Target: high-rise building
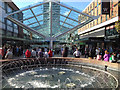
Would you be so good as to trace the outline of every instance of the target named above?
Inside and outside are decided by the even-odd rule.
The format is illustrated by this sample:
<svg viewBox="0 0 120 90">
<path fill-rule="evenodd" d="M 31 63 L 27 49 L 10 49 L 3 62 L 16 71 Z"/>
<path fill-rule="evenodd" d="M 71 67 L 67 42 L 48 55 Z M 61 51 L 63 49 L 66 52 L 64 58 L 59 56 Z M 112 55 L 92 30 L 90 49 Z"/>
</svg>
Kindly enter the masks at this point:
<svg viewBox="0 0 120 90">
<path fill-rule="evenodd" d="M 23 36 L 23 29 L 19 26 L 11 21 L 5 18 L 5 17 L 7 14 L 12 12 L 15 11 L 19 10 L 19 9 L 12 1 L 10 2 L 4 2 L 0 0 L 0 33 L 2 36 L 2 44 L 7 43 L 7 42 L 11 43 L 12 40 L 12 44 L 14 40 L 19 40 L 16 38 L 22 38 Z M 21 18 L 19 14 L 19 17 L 16 15 L 13 16 L 18 19 L 22 18 L 22 15 Z"/>
<path fill-rule="evenodd" d="M 57 4 L 53 2 L 50 2 L 43 5 L 43 19 L 44 23 L 43 21 L 44 28 L 47 32 L 49 29 L 49 32 L 48 32 L 50 36 L 51 29 L 52 31 L 52 35 L 53 35 L 58 32 L 58 31 L 60 28 L 60 20 L 59 22 L 60 18 L 60 5 Z M 56 2 L 61 2 L 58 0 L 53 0 Z M 45 2 L 49 0 L 43 0 Z M 46 13 L 47 12 L 49 13 Z"/>
</svg>

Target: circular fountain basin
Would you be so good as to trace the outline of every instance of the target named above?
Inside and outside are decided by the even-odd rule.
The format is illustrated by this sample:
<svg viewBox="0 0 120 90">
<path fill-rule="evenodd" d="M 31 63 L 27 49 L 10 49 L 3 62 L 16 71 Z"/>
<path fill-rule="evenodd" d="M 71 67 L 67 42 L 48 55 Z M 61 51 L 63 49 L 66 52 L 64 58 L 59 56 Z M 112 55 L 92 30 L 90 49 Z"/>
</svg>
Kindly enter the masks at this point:
<svg viewBox="0 0 120 90">
<path fill-rule="evenodd" d="M 10 62 L 7 62 L 7 63 L 3 65 L 3 78 L 2 83 L 3 88 L 77 88 L 75 89 L 82 88 L 117 88 L 118 86 L 118 81 L 115 76 L 103 70 L 98 69 L 86 66 L 76 65 L 72 65 L 68 64 L 63 60 L 60 64 L 60 60 L 57 59 L 55 62 L 55 60 L 51 62 L 52 61 L 44 61 L 29 59 L 31 60 L 22 60 Z"/>
<path fill-rule="evenodd" d="M 40 67 L 28 70 L 22 70 L 20 71 L 14 70 L 15 73 L 12 72 L 10 76 L 6 78 L 6 83 L 4 80 L 3 86 L 6 86 L 3 88 L 100 88 L 98 87 L 105 88 L 116 88 L 117 83 L 115 78 L 110 75 L 110 74 L 100 71 L 94 70 L 95 69 L 85 68 L 83 67 L 81 70 L 80 68 L 73 66 L 72 67 L 66 66 L 68 67 L 64 66 L 50 67 L 46 66 L 44 67 Z M 7 82 L 7 86 L 6 84 Z"/>
</svg>

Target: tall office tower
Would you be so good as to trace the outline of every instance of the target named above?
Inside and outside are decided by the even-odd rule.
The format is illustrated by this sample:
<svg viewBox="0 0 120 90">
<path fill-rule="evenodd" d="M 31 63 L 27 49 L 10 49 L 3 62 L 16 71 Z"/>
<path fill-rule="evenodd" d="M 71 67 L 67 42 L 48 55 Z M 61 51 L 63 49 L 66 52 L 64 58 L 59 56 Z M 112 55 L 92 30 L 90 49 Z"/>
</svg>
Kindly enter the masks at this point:
<svg viewBox="0 0 120 90">
<path fill-rule="evenodd" d="M 54 35 L 60 31 L 58 31 L 60 28 L 60 5 L 57 4 L 53 2 L 49 2 L 43 5 L 43 11 L 44 15 L 43 13 L 43 18 L 44 22 L 43 20 L 44 28 L 47 32 L 49 29 L 49 36 L 50 34 L 53 35 Z M 50 1 L 60 2 L 60 0 L 52 0 Z M 43 2 L 46 2 L 50 0 L 48 0 L 43 0 Z M 51 30 L 52 30 L 52 34 L 51 34 Z M 47 12 L 49 13 L 46 13 Z"/>
</svg>

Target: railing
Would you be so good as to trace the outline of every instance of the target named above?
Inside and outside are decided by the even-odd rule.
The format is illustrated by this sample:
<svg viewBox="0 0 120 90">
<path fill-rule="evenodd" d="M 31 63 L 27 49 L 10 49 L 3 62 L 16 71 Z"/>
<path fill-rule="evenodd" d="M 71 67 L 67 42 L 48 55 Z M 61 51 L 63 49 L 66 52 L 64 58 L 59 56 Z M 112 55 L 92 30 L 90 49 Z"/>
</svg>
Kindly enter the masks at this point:
<svg viewBox="0 0 120 90">
<path fill-rule="evenodd" d="M 101 68 L 100 67 L 103 69 L 110 69 L 114 70 L 119 71 L 120 64 L 118 63 L 113 63 L 97 60 L 93 59 L 79 58 L 65 57 L 54 57 L 50 58 L 27 58 L 15 59 L 1 60 L 0 61 L 0 62 L 5 63 L 9 63 L 21 61 L 20 62 L 28 63 L 29 60 L 29 63 L 36 62 L 40 61 L 42 65 L 43 64 L 46 64 L 48 61 L 50 64 L 54 64 L 52 63 L 57 64 L 63 64 L 61 63 L 74 64 L 83 65 L 88 66 L 97 67 Z"/>
</svg>

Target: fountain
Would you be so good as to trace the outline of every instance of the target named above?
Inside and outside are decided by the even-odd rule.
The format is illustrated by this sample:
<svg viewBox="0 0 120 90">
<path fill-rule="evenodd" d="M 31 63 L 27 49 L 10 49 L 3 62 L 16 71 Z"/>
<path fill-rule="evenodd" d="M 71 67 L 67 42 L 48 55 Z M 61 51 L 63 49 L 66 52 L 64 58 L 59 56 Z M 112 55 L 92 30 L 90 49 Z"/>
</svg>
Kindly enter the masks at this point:
<svg viewBox="0 0 120 90">
<path fill-rule="evenodd" d="M 80 65 L 78 69 L 77 65 L 70 65 L 70 63 L 66 65 L 66 61 L 63 59 L 58 59 L 48 60 L 46 57 L 44 61 L 43 57 L 41 60 L 37 58 L 35 59 L 29 59 L 14 61 L 9 63 L 5 63 L 2 65 L 3 71 L 3 78 L 2 82 L 4 82 L 3 84 L 3 88 L 41 88 L 77 88 L 75 89 L 82 88 L 88 88 L 86 87 L 93 88 L 102 88 L 106 87 L 116 88 L 118 84 L 118 83 L 115 77 L 109 73 L 104 71 L 95 69 L 93 68 L 85 67 L 82 65 Z M 108 83 L 105 82 L 109 80 L 115 83 L 108 82 Z M 105 78 L 107 79 L 104 79 Z"/>
</svg>

